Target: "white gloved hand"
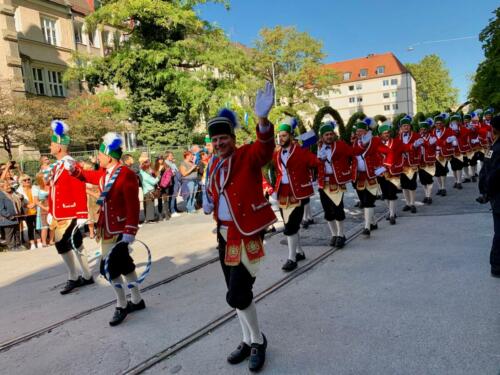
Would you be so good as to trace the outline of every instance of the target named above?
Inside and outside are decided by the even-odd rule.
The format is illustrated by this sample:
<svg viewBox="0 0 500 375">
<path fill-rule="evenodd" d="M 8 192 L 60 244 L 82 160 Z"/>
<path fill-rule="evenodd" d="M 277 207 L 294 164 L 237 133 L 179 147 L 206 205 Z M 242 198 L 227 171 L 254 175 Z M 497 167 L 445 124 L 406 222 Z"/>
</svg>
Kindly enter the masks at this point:
<svg viewBox="0 0 500 375">
<path fill-rule="evenodd" d="M 214 209 L 214 205 L 211 199 L 209 198 L 207 193 L 206 193 L 204 194 L 203 195 L 202 204 L 203 210 L 206 215 L 213 213 Z"/>
<path fill-rule="evenodd" d="M 476 138 L 471 140 L 471 144 L 479 144 L 480 143 L 479 139 Z"/>
<path fill-rule="evenodd" d="M 76 221 L 76 225 L 79 227 L 83 227 L 87 222 L 88 220 L 87 219 L 79 218 Z"/>
<path fill-rule="evenodd" d="M 419 147 L 424 143 L 424 139 L 420 138 L 419 139 L 415 141 L 413 145 L 415 147 L 413 148 L 417 148 Z"/>
<path fill-rule="evenodd" d="M 277 202 L 278 201 L 278 197 L 277 192 L 273 192 L 270 196 L 269 200 L 270 200 L 271 203 Z"/>
<path fill-rule="evenodd" d="M 372 138 L 372 134 L 370 130 L 369 132 L 368 132 L 361 137 L 361 140 L 364 145 L 366 145 L 370 142 Z"/>
<path fill-rule="evenodd" d="M 437 141 L 437 138 L 432 136 L 432 137 L 429 138 L 429 143 L 430 145 L 434 145 Z"/>
<path fill-rule="evenodd" d="M 47 221 L 48 225 L 51 225 L 53 221 L 53 216 L 49 213 L 47 216 Z"/>
<path fill-rule="evenodd" d="M 328 153 L 324 145 L 318 152 L 318 153 L 317 157 L 321 160 L 327 160 L 328 156 Z"/>
<path fill-rule="evenodd" d="M 271 82 L 267 82 L 264 90 L 259 90 L 257 93 L 255 103 L 255 111 L 256 115 L 260 118 L 267 118 L 268 115 L 273 106 L 274 102 L 275 91 L 273 86 Z"/>
<path fill-rule="evenodd" d="M 455 131 L 458 131 L 458 124 L 456 122 L 452 122 L 450 125 L 450 128 Z"/>
<path fill-rule="evenodd" d="M 456 137 L 454 136 L 449 136 L 446 140 L 447 143 L 451 143 L 456 142 Z"/>
<path fill-rule="evenodd" d="M 375 172 L 376 176 L 380 176 L 381 175 L 387 171 L 386 167 L 382 166 L 375 169 Z"/>
<path fill-rule="evenodd" d="M 132 244 L 135 240 L 135 235 L 127 234 L 122 234 L 122 242 L 129 243 L 127 244 Z"/>
<path fill-rule="evenodd" d="M 70 172 L 73 172 L 75 168 L 76 162 L 71 156 L 67 155 L 66 156 L 62 158 L 63 164 L 65 169 Z"/>
</svg>

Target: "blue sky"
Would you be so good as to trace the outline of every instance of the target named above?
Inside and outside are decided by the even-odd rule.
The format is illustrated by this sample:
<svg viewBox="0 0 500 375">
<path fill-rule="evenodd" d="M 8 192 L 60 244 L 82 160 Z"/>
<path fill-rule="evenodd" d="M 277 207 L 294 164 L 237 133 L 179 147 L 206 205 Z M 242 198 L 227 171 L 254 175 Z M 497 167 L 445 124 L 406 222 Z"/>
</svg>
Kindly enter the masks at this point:
<svg viewBox="0 0 500 375">
<path fill-rule="evenodd" d="M 460 0 L 422 0 L 418 1 L 398 0 L 311 0 L 307 1 L 293 0 L 231 0 L 231 8 L 228 12 L 221 4 L 207 4 L 199 7 L 199 13 L 203 19 L 216 23 L 223 28 L 232 40 L 251 46 L 258 37 L 258 31 L 264 27 L 273 27 L 277 25 L 291 25 L 309 33 L 314 37 L 323 41 L 324 51 L 327 55 L 324 62 L 332 62 L 365 56 L 370 53 L 392 52 L 403 62 L 417 62 L 426 55 L 434 53 L 439 55 L 444 61 L 451 74 L 454 86 L 460 89 L 460 102 L 465 101 L 470 83 L 469 76 L 474 73 L 478 65 L 484 57 L 477 35 L 485 27 L 499 3 L 492 0 L 478 0 L 474 1 Z M 464 37 L 473 36 L 475 38 L 436 43 L 418 43 Z M 414 51 L 407 50 L 410 45 L 414 45 Z"/>
</svg>

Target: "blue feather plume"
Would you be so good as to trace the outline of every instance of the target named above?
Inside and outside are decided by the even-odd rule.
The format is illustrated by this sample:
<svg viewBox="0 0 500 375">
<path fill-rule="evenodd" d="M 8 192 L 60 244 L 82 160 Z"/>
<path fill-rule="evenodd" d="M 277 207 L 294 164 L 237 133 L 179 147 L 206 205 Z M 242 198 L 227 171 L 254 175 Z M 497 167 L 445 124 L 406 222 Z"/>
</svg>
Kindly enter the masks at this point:
<svg viewBox="0 0 500 375">
<path fill-rule="evenodd" d="M 218 117 L 222 117 L 226 118 L 232 122 L 233 128 L 239 127 L 238 126 L 238 121 L 236 113 L 227 108 L 222 108 L 218 113 Z"/>
<path fill-rule="evenodd" d="M 112 151 L 119 149 L 122 145 L 123 141 L 121 137 L 118 133 L 110 132 L 103 137 L 103 141 L 107 148 Z"/>
<path fill-rule="evenodd" d="M 429 118 L 424 121 L 427 122 L 429 126 L 433 126 L 434 124 L 434 122 L 432 118 Z"/>
<path fill-rule="evenodd" d="M 295 130 L 298 125 L 298 122 L 296 118 L 294 117 L 292 117 L 290 121 L 290 124 L 292 128 L 292 130 Z"/>
<path fill-rule="evenodd" d="M 63 121 L 59 120 L 53 120 L 51 123 L 51 127 L 55 135 L 56 135 L 60 137 L 64 135 L 67 132 L 68 128 L 68 127 Z"/>
</svg>

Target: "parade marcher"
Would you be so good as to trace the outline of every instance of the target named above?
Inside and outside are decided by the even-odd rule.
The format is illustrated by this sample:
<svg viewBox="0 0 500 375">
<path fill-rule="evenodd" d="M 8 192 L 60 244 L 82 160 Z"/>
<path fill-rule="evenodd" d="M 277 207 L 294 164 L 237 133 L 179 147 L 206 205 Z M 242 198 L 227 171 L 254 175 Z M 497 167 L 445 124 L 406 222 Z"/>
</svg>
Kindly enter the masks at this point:
<svg viewBox="0 0 500 375">
<path fill-rule="evenodd" d="M 471 182 L 477 182 L 477 164 L 480 159 L 482 160 L 484 153 L 482 153 L 483 149 L 480 142 L 479 137 L 479 129 L 480 127 L 478 122 L 472 122 L 472 118 L 471 114 L 465 114 L 463 117 L 463 122 L 462 126 L 469 131 L 469 150 L 464 161 L 467 165 L 464 168 L 463 173 L 465 177 L 463 181 L 464 183 Z"/>
<path fill-rule="evenodd" d="M 346 241 L 344 230 L 344 224 L 345 216 L 343 200 L 343 195 L 347 191 L 346 184 L 352 181 L 351 164 L 353 155 L 352 148 L 343 141 L 337 138 L 334 131 L 336 124 L 333 122 L 328 122 L 321 125 L 319 129 L 321 140 L 321 145 L 318 150 L 317 156 L 319 160 L 318 167 L 318 188 L 321 202 L 324 212 L 324 216 L 330 230 L 332 236 L 330 242 L 330 246 L 334 246 L 338 248 L 343 248 Z"/>
<path fill-rule="evenodd" d="M 420 153 L 421 157 L 418 172 L 420 182 L 424 189 L 424 198 L 423 203 L 428 204 L 432 204 L 433 177 L 436 172 L 436 146 L 437 138 L 431 135 L 431 128 L 434 124 L 433 120 L 430 118 L 425 121 L 419 123 L 419 130 L 420 136 L 423 141 L 420 147 Z"/>
<path fill-rule="evenodd" d="M 383 122 L 378 128 L 378 134 L 383 144 L 391 150 L 391 154 L 384 155 L 384 161 L 387 166 L 387 170 L 376 178 L 379 184 L 382 192 L 382 199 L 386 201 L 389 209 L 389 220 L 391 225 L 396 225 L 397 207 L 397 193 L 401 186 L 400 178 L 404 166 L 403 153 L 405 152 L 405 148 L 399 136 L 392 137 L 393 128 L 391 122 Z"/>
<path fill-rule="evenodd" d="M 377 177 L 386 172 L 388 165 L 384 166 L 383 155 L 390 155 L 391 151 L 387 146 L 383 145 L 379 137 L 373 136 L 366 121 L 360 121 L 355 124 L 356 132 L 352 139 L 353 143 L 353 153 L 354 155 L 352 167 L 352 177 L 355 182 L 355 186 L 357 194 L 360 200 L 360 206 L 364 211 L 364 226 L 363 235 L 370 236 L 372 230 L 378 229 L 374 214 L 375 202 L 379 187 Z"/>
<path fill-rule="evenodd" d="M 69 293 L 75 288 L 93 284 L 94 280 L 88 265 L 87 255 L 83 246 L 83 238 L 80 230 L 73 230 L 76 226 L 80 227 L 86 223 L 88 215 L 85 184 L 72 176 L 64 167 L 64 161 L 73 159 L 68 155 L 68 148 L 71 140 L 67 133 L 68 127 L 63 121 L 55 120 L 50 124 L 54 133 L 51 138 L 50 152 L 57 160 L 49 176 L 50 185 L 48 222 L 55 236 L 55 244 L 57 251 L 63 259 L 68 271 L 68 281 L 60 292 L 63 295 Z M 78 275 L 75 263 L 75 255 L 80 267 L 82 275 Z"/>
<path fill-rule="evenodd" d="M 122 139 L 118 133 L 107 133 L 104 137 L 98 153 L 98 158 L 100 167 L 97 171 L 91 170 L 84 170 L 71 159 L 66 159 L 64 167 L 70 171 L 73 176 L 87 183 L 99 186 L 101 192 L 97 202 L 101 207 L 97 225 L 98 239 L 101 251 L 100 273 L 106 277 L 104 258 L 109 256 L 109 274 L 117 299 L 117 305 L 109 325 L 115 326 L 121 323 L 129 313 L 144 309 L 146 305 L 140 294 L 138 286 L 133 284 L 137 281 L 136 267 L 133 260 L 129 254 L 129 245 L 134 242 L 138 227 L 140 206 L 138 192 L 139 187 L 137 178 L 135 173 L 124 165 L 120 164 L 120 159 L 122 155 Z M 131 293 L 131 300 L 127 301 L 125 291 L 126 284 L 129 288 Z"/>
<path fill-rule="evenodd" d="M 412 130 L 411 126 L 412 118 L 407 115 L 400 120 L 400 131 L 399 136 L 404 148 L 403 159 L 403 172 L 400 176 L 401 186 L 406 204 L 402 210 L 405 211 L 410 211 L 412 214 L 417 212 L 415 204 L 416 199 L 417 177 L 418 167 L 420 163 L 420 147 L 424 142 L 420 137 L 420 135 Z"/>
<path fill-rule="evenodd" d="M 440 114 L 434 117 L 434 123 L 435 127 L 431 133 L 433 137 L 437 138 L 436 145 L 436 170 L 434 176 L 438 178 L 438 183 L 439 187 L 437 195 L 444 196 L 447 194 L 445 185 L 446 177 L 448 173 L 448 162 L 454 153 L 454 148 L 453 144 L 454 140 L 453 133 L 449 128 L 445 126 L 446 114 Z"/>
<path fill-rule="evenodd" d="M 476 127 L 478 135 L 477 139 L 480 143 L 476 147 L 476 151 L 474 155 L 473 162 L 475 159 L 476 163 L 470 163 L 477 172 L 477 161 L 483 162 L 485 153 L 488 151 L 490 146 L 493 142 L 491 121 L 494 110 L 490 106 L 484 113 L 484 117 L 482 122 Z M 486 203 L 488 200 L 487 196 L 486 191 L 482 190 L 482 186 L 480 184 L 479 187 L 480 196 L 475 200 L 481 203 Z"/>
<path fill-rule="evenodd" d="M 235 130 L 237 123 L 236 114 L 226 109 L 221 110 L 217 116 L 208 121 L 208 131 L 217 157 L 210 166 L 206 193 L 203 197 L 203 208 L 206 215 L 213 212 L 217 225 L 217 232 L 219 256 L 227 287 L 226 302 L 236 310 L 243 333 L 243 342 L 226 358 L 230 364 L 237 364 L 249 357 L 249 370 L 258 372 L 264 364 L 267 345 L 267 340 L 260 330 L 252 290 L 260 262 L 264 255 L 262 236 L 263 231 L 275 222 L 276 218 L 269 203 L 263 196 L 262 183 L 262 167 L 272 160 L 274 148 L 274 129 L 267 117 L 273 105 L 274 91 L 272 84 L 267 83 L 265 91 L 258 91 L 255 103 L 255 111 L 258 118 L 257 141 L 237 148 Z"/>
<path fill-rule="evenodd" d="M 287 123 L 282 123 L 278 128 L 279 146 L 273 156 L 273 160 L 276 173 L 276 178 L 275 191 L 285 226 L 284 233 L 287 239 L 288 249 L 288 259 L 282 267 L 283 271 L 287 272 L 291 271 L 297 267 L 297 261 L 305 259 L 305 255 L 301 250 L 299 232 L 304 213 L 304 205 L 308 202 L 308 198 L 314 194 L 312 179 L 310 170 L 317 168 L 318 161 L 315 155 L 308 150 L 303 148 L 292 139 L 293 129 L 291 125 Z"/>
<path fill-rule="evenodd" d="M 461 125 L 461 117 L 457 114 L 450 115 L 449 129 L 451 130 L 453 139 L 451 143 L 454 147 L 454 152 L 452 158 L 451 156 L 450 164 L 455 180 L 453 187 L 460 190 L 462 189 L 462 175 L 464 167 L 468 166 L 467 162 L 464 158 L 464 153 L 470 149 L 468 130 Z"/>
<path fill-rule="evenodd" d="M 494 234 L 490 255 L 491 275 L 495 277 L 500 277 L 500 116 L 496 116 L 491 120 L 493 144 L 490 149 L 485 154 L 483 167 L 480 172 L 479 181 L 480 189 L 482 189 L 491 203 L 491 207 L 493 212 Z"/>
</svg>

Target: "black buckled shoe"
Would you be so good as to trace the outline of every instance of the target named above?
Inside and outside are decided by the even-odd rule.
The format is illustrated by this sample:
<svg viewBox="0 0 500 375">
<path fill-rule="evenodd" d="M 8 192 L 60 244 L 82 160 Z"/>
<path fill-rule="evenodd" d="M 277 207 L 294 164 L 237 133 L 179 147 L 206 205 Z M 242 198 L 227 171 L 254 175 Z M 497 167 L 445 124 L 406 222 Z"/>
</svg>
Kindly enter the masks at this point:
<svg viewBox="0 0 500 375">
<path fill-rule="evenodd" d="M 289 272 L 297 268 L 297 262 L 290 259 L 289 258 L 283 266 L 282 265 L 282 270 L 286 272 Z"/>
<path fill-rule="evenodd" d="M 471 179 L 469 178 L 465 178 L 465 180 L 464 178 L 462 182 L 465 183 L 470 183 L 471 181 Z"/>
<path fill-rule="evenodd" d="M 477 177 L 475 176 L 474 175 L 471 179 L 471 181 L 475 183 L 476 181 L 477 183 Z"/>
<path fill-rule="evenodd" d="M 307 220 L 307 222 L 309 225 L 313 225 L 315 223 L 314 220 L 315 219 L 311 219 Z"/>
<path fill-rule="evenodd" d="M 264 334 L 262 334 L 264 340 L 263 344 L 251 343 L 251 351 L 249 361 L 249 370 L 252 372 L 257 372 L 261 370 L 265 362 L 265 358 L 267 345 L 267 340 Z"/>
<path fill-rule="evenodd" d="M 112 326 L 116 326 L 123 322 L 123 321 L 126 317 L 128 315 L 127 308 L 122 308 L 116 307 L 112 318 L 109 322 L 109 325 Z"/>
<path fill-rule="evenodd" d="M 438 189 L 437 193 L 436 194 L 436 195 L 441 196 L 442 194 L 442 189 Z"/>
<path fill-rule="evenodd" d="M 395 225 L 396 224 L 396 220 L 395 217 L 391 217 L 390 219 L 390 223 L 391 225 Z"/>
<path fill-rule="evenodd" d="M 67 281 L 64 287 L 60 290 L 60 294 L 63 295 L 70 293 L 71 291 L 80 286 L 80 278 L 76 279 L 78 280 L 67 280 Z"/>
<path fill-rule="evenodd" d="M 337 236 L 337 240 L 335 246 L 336 247 L 340 249 L 344 247 L 346 242 L 346 237 L 344 236 Z"/>
<path fill-rule="evenodd" d="M 443 189 L 441 195 L 442 197 L 443 195 L 443 197 L 447 195 L 447 193 L 446 189 Z"/>
<path fill-rule="evenodd" d="M 86 279 L 82 277 L 84 276 L 80 276 L 79 278 L 79 282 L 80 286 L 82 286 L 91 285 L 95 283 L 93 278 L 91 275 L 90 279 Z"/>
<path fill-rule="evenodd" d="M 462 190 L 463 188 L 462 184 L 460 183 L 458 183 L 456 188 L 459 190 Z"/>
<path fill-rule="evenodd" d="M 402 211 L 406 212 L 411 210 L 411 207 L 409 205 L 405 205 L 402 210 Z"/>
<path fill-rule="evenodd" d="M 231 352 L 227 358 L 227 361 L 231 364 L 238 364 L 242 362 L 247 358 L 250 356 L 251 351 L 251 347 L 247 344 L 245 342 L 241 342 L 236 349 L 232 352 Z"/>
<path fill-rule="evenodd" d="M 453 186 L 453 188 L 457 189 L 456 188 L 458 187 L 458 183 L 456 181 Z"/>
<path fill-rule="evenodd" d="M 309 225 L 308 221 L 303 220 L 301 224 L 303 229 L 308 229 Z"/>
<path fill-rule="evenodd" d="M 417 210 L 415 206 L 413 204 L 411 207 L 411 213 L 414 214 L 418 211 Z"/>
<path fill-rule="evenodd" d="M 378 228 L 378 224 L 370 224 L 370 229 L 371 231 L 379 229 Z"/>
<path fill-rule="evenodd" d="M 429 205 L 433 204 L 431 203 L 433 202 L 431 197 L 427 198 L 427 204 Z"/>
<path fill-rule="evenodd" d="M 427 204 L 428 202 L 428 198 L 426 197 L 425 196 L 422 202 L 422 203 Z"/>
<path fill-rule="evenodd" d="M 370 229 L 366 228 L 364 228 L 364 231 L 363 229 L 362 234 L 368 237 L 370 236 Z"/>
<path fill-rule="evenodd" d="M 306 253 L 302 253 L 298 252 L 296 254 L 296 262 L 301 261 L 306 259 L 305 254 Z"/>
<path fill-rule="evenodd" d="M 128 313 L 131 313 L 137 311 L 142 310 L 146 308 L 145 303 L 143 299 L 142 298 L 140 302 L 135 304 L 131 301 L 129 301 L 127 302 L 127 306 L 126 308 Z"/>
<path fill-rule="evenodd" d="M 337 245 L 336 244 L 338 236 L 332 236 L 330 240 L 329 245 L 333 247 Z"/>
</svg>

